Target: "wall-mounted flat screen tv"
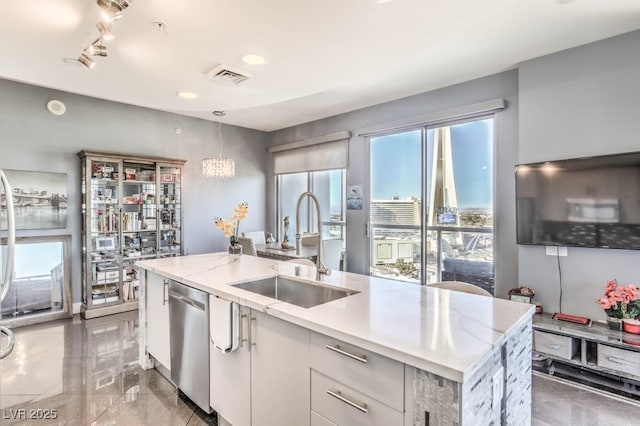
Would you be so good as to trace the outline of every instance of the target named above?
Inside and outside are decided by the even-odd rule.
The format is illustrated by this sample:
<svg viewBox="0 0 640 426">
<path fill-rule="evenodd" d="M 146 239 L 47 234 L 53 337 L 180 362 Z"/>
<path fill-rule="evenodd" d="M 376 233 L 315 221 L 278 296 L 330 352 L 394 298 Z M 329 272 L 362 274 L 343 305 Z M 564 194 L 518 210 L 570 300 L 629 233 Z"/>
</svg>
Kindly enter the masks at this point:
<svg viewBox="0 0 640 426">
<path fill-rule="evenodd" d="M 640 152 L 629 153 L 516 165 L 516 194 L 517 244 L 524 244 L 626 249 L 640 249 Z"/>
</svg>

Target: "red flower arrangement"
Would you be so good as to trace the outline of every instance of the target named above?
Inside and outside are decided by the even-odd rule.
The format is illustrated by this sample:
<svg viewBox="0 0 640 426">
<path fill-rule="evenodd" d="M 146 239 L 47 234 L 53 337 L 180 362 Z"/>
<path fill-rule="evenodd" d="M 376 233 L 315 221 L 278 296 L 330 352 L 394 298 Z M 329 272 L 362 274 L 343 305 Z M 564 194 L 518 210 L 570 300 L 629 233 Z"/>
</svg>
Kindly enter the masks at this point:
<svg viewBox="0 0 640 426">
<path fill-rule="evenodd" d="M 616 318 L 629 318 L 634 319 L 640 317 L 640 311 L 639 288 L 634 284 L 630 284 L 626 286 L 618 286 L 616 279 L 608 281 L 605 289 L 604 296 L 595 300 L 599 303 L 609 317 Z"/>
</svg>

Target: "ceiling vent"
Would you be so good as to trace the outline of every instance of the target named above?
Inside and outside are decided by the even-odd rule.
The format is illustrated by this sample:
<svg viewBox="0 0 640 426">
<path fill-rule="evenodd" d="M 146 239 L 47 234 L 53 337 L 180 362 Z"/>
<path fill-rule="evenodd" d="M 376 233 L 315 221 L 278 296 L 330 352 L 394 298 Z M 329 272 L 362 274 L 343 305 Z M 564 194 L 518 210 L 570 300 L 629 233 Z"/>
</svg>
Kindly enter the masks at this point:
<svg viewBox="0 0 640 426">
<path fill-rule="evenodd" d="M 218 65 L 208 72 L 206 75 L 214 80 L 226 83 L 238 84 L 248 79 L 251 76 L 244 74 L 237 70 L 231 69 L 230 67 L 223 65 Z"/>
</svg>

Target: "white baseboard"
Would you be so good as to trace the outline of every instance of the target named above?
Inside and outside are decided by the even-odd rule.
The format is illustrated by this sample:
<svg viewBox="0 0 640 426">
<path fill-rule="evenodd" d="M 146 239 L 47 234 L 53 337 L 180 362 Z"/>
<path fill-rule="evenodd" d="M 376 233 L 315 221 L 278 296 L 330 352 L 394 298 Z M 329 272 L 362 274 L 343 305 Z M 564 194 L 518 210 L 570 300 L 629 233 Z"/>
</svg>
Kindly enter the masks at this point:
<svg viewBox="0 0 640 426">
<path fill-rule="evenodd" d="M 80 309 L 82 304 L 81 302 L 75 302 L 77 303 L 73 303 L 72 308 L 72 314 L 76 314 L 80 313 Z"/>
</svg>

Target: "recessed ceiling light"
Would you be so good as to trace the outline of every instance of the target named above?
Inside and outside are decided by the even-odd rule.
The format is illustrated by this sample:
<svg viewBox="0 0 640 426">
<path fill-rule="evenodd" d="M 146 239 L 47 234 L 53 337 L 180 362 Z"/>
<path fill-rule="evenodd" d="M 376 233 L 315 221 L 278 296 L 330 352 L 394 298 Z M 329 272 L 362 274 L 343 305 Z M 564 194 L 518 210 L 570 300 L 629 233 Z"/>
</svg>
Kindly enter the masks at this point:
<svg viewBox="0 0 640 426">
<path fill-rule="evenodd" d="M 199 96 L 196 93 L 184 91 L 182 92 L 178 92 L 177 95 L 178 96 L 185 99 L 195 99 Z"/>
<path fill-rule="evenodd" d="M 376 0 L 376 3 L 381 4 L 388 3 L 392 1 L 393 0 Z"/>
<path fill-rule="evenodd" d="M 242 60 L 246 63 L 252 65 L 260 65 L 265 64 L 266 60 L 263 56 L 255 54 L 248 54 L 244 56 L 243 55 Z"/>
<path fill-rule="evenodd" d="M 555 1 L 559 4 L 567 4 L 572 2 L 576 0 L 557 0 Z"/>
</svg>

